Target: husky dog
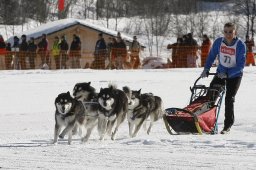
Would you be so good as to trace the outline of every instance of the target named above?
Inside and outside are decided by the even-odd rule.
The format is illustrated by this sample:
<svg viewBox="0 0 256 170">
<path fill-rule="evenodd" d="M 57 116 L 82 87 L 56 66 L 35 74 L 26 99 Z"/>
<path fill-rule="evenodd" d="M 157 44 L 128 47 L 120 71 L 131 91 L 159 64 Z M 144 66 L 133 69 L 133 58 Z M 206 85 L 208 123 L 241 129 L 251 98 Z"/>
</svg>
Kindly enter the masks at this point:
<svg viewBox="0 0 256 170">
<path fill-rule="evenodd" d="M 92 131 L 97 124 L 98 120 L 98 113 L 99 105 L 97 101 L 97 93 L 95 92 L 95 88 L 91 86 L 91 82 L 86 82 L 82 83 L 78 83 L 74 86 L 73 91 L 73 96 L 79 101 L 81 101 L 84 107 L 85 111 L 85 127 L 87 131 L 86 135 L 84 140 L 87 141 L 89 138 Z M 77 127 L 75 127 L 73 131 L 73 133 L 76 133 L 77 131 Z"/>
<path fill-rule="evenodd" d="M 73 95 L 75 98 L 76 99 L 83 102 L 84 101 L 86 102 L 93 101 L 97 100 L 97 93 L 95 92 L 95 88 L 91 86 L 91 82 L 84 82 L 82 83 L 78 83 L 74 86 L 73 91 Z"/>
<path fill-rule="evenodd" d="M 100 136 L 100 140 L 104 140 L 104 136 L 106 132 L 110 135 L 112 140 L 115 140 L 115 136 L 121 123 L 124 121 L 128 110 L 128 98 L 126 95 L 123 91 L 118 89 L 112 85 L 108 85 L 110 87 L 101 89 L 98 96 L 99 110 L 98 130 Z M 112 133 L 112 129 L 115 123 L 116 123 L 116 125 L 114 130 Z"/>
<path fill-rule="evenodd" d="M 72 131 L 76 125 L 80 125 L 81 126 L 78 126 L 83 128 L 83 126 L 85 119 L 85 111 L 84 107 L 81 102 L 77 101 L 76 99 L 72 98 L 69 92 L 65 93 L 63 93 L 59 94 L 55 101 L 56 112 L 55 113 L 55 121 L 54 138 L 53 143 L 57 143 L 58 139 L 58 137 L 63 139 L 65 135 L 68 134 L 68 144 L 71 144 L 72 138 Z M 82 141 L 86 140 L 83 136 Z M 63 128 L 64 126 L 64 130 L 61 132 Z"/>
<path fill-rule="evenodd" d="M 147 134 L 149 134 L 153 125 L 153 123 L 161 118 L 162 118 L 163 113 L 162 100 L 159 96 L 155 96 L 151 93 L 147 93 L 141 94 L 141 89 L 137 91 L 132 90 L 130 95 L 129 93 L 130 99 L 130 101 L 128 105 L 128 111 L 127 116 L 129 128 L 129 133 L 130 137 L 135 137 L 137 134 L 142 125 L 146 121 L 149 116 L 150 119 L 150 124 L 147 130 Z"/>
</svg>

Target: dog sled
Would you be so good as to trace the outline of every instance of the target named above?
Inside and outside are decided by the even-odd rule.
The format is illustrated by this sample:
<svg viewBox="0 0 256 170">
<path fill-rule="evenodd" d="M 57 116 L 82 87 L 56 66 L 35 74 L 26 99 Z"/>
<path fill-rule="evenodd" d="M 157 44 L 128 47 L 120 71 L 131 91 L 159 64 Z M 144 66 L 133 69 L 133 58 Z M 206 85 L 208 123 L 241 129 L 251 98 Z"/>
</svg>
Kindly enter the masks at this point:
<svg viewBox="0 0 256 170">
<path fill-rule="evenodd" d="M 191 94 L 189 105 L 183 108 L 169 108 L 165 109 L 165 113 L 163 117 L 164 122 L 167 130 L 171 135 L 178 134 L 218 134 L 218 129 L 217 122 L 221 106 L 222 101 L 225 91 L 225 86 L 215 84 L 210 87 L 204 85 L 198 84 L 202 77 L 199 77 L 194 83 L 193 87 L 190 86 Z M 209 73 L 208 78 L 217 74 L 214 73 Z"/>
</svg>

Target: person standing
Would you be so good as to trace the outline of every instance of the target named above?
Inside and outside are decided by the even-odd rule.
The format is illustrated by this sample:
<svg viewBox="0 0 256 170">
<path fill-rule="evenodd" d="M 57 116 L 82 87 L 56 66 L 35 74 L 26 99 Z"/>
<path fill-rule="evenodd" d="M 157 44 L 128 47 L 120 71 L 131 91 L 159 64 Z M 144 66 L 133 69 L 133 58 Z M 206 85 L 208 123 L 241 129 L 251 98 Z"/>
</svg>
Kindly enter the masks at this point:
<svg viewBox="0 0 256 170">
<path fill-rule="evenodd" d="M 243 72 L 244 67 L 246 58 L 246 45 L 235 35 L 237 34 L 236 29 L 236 24 L 229 22 L 224 25 L 224 37 L 217 38 L 214 42 L 206 61 L 203 72 L 201 74 L 201 78 L 207 77 L 209 73 L 211 67 L 216 57 L 218 56 L 219 62 L 217 69 L 217 74 L 213 78 L 210 84 L 210 89 L 214 89 L 218 90 L 221 86 L 225 86 L 226 93 L 225 100 L 225 114 L 224 127 L 220 134 L 225 134 L 230 131 L 231 128 L 234 123 L 234 107 L 235 97 L 240 86 L 241 80 L 242 80 Z M 211 93 L 208 94 L 211 95 Z M 208 96 L 211 97 L 213 96 Z"/>
<path fill-rule="evenodd" d="M 114 69 L 116 68 L 116 48 L 117 42 L 115 37 L 110 37 L 109 39 L 110 41 L 107 46 L 107 53 L 108 51 L 107 55 L 108 53 L 109 65 L 107 67 L 107 68 Z"/>
<path fill-rule="evenodd" d="M 35 64 L 36 54 L 37 46 L 34 41 L 34 37 L 31 37 L 28 43 L 28 60 L 29 58 L 30 69 L 35 69 Z"/>
<path fill-rule="evenodd" d="M 140 50 L 141 48 L 136 36 L 133 37 L 133 42 L 131 44 L 130 49 L 129 49 L 131 53 L 130 56 L 130 60 L 131 60 L 130 62 L 133 69 L 137 69 L 139 68 L 141 64 L 139 56 Z"/>
<path fill-rule="evenodd" d="M 0 50 L 2 50 L 5 49 L 6 45 L 2 35 L 0 35 Z M 1 52 L 1 51 L 0 51 Z"/>
<path fill-rule="evenodd" d="M 23 34 L 21 37 L 21 41 L 22 41 L 19 48 L 19 52 L 20 68 L 21 70 L 26 69 L 26 59 L 28 52 L 28 44 L 26 39 L 26 35 Z"/>
<path fill-rule="evenodd" d="M 204 34 L 203 37 L 203 39 L 201 47 L 201 66 L 204 66 L 206 61 L 206 59 L 208 55 L 212 44 L 208 36 L 209 35 Z"/>
<path fill-rule="evenodd" d="M 93 68 L 100 69 L 105 69 L 105 61 L 107 53 L 106 49 L 107 47 L 102 33 L 101 33 L 99 34 L 98 35 L 98 39 L 95 46 L 95 50 L 94 55 L 95 55 L 95 59 L 93 63 Z"/>
<path fill-rule="evenodd" d="M 69 56 L 71 61 L 71 68 L 80 68 L 80 61 L 79 61 L 81 57 L 81 42 L 79 37 L 75 34 L 73 36 L 73 40 L 70 47 L 70 52 Z"/>
<path fill-rule="evenodd" d="M 52 48 L 52 55 L 55 61 L 55 63 L 56 69 L 60 69 L 60 41 L 58 36 L 55 36 Z"/>
<path fill-rule="evenodd" d="M 5 63 L 5 67 L 8 71 L 9 70 L 13 67 L 11 67 L 12 59 L 13 55 L 12 57 L 11 43 L 7 43 L 6 48 Z"/>
<path fill-rule="evenodd" d="M 61 66 L 60 65 L 61 69 L 67 69 L 67 63 L 68 57 L 67 52 L 69 48 L 69 46 L 64 35 L 61 37 L 60 48 L 60 52 Z"/>
<path fill-rule="evenodd" d="M 46 34 L 42 34 L 42 38 L 40 42 L 38 44 L 38 53 L 41 59 L 41 64 L 43 69 L 49 68 L 49 62 L 50 64 L 49 58 L 50 60 L 48 52 L 48 41 L 46 37 Z"/>
<path fill-rule="evenodd" d="M 188 52 L 187 50 L 187 67 L 197 67 L 198 65 L 197 61 L 198 59 L 198 51 L 199 47 L 197 41 L 193 38 L 193 34 L 192 33 L 188 33 L 187 36 L 188 37 L 187 40 L 186 44 L 188 45 L 187 48 Z"/>
<path fill-rule="evenodd" d="M 118 36 L 117 38 L 116 51 L 116 65 L 117 69 L 124 69 L 124 65 L 126 61 L 127 57 L 127 50 L 126 45 L 124 41 L 121 37 L 122 36 Z"/>
<path fill-rule="evenodd" d="M 182 53 L 181 54 L 182 49 L 181 51 L 181 46 L 183 42 L 183 38 L 179 37 L 177 38 L 177 42 L 173 43 L 174 44 L 169 44 L 167 45 L 167 49 L 171 49 L 172 51 L 172 60 L 171 67 L 176 68 L 182 67 L 181 55 Z"/>
<path fill-rule="evenodd" d="M 247 50 L 246 65 L 247 66 L 249 66 L 251 63 L 254 67 L 255 65 L 254 54 L 252 48 L 255 46 L 253 38 L 251 40 L 247 34 L 245 44 L 246 44 Z"/>
<path fill-rule="evenodd" d="M 13 58 L 13 68 L 15 69 L 19 69 L 19 61 L 20 63 L 19 58 L 19 54 L 18 56 L 19 52 L 19 38 L 16 36 L 14 36 L 13 40 L 14 42 L 12 47 L 12 51 L 14 55 Z"/>
<path fill-rule="evenodd" d="M 5 63 L 5 61 L 2 60 L 6 60 L 7 59 L 3 57 L 6 55 L 6 45 L 4 40 L 1 34 L 0 35 L 0 63 L 0 67 L 4 67 L 4 65 L 1 64 L 1 63 Z M 5 69 L 6 67 L 6 63 L 5 65 Z"/>
</svg>

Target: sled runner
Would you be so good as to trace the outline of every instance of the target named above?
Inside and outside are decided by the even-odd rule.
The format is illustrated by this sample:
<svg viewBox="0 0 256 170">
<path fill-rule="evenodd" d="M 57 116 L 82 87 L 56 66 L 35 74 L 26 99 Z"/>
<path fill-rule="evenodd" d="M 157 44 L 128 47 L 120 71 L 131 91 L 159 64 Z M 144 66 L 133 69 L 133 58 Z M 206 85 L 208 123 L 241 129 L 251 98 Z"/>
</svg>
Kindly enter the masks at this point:
<svg viewBox="0 0 256 170">
<path fill-rule="evenodd" d="M 223 96 L 225 92 L 225 87 L 217 84 L 215 84 L 210 87 L 203 85 L 199 85 L 198 83 L 201 78 L 200 76 L 194 83 L 193 87 L 190 87 L 191 95 L 189 105 L 183 108 L 167 108 L 163 117 L 164 122 L 167 130 L 171 135 L 178 134 L 190 133 L 195 134 L 204 134 L 202 133 L 210 134 L 214 134 L 218 133 L 218 129 L 217 124 L 218 117 L 221 106 Z M 209 73 L 208 78 L 213 75 L 216 73 Z"/>
</svg>

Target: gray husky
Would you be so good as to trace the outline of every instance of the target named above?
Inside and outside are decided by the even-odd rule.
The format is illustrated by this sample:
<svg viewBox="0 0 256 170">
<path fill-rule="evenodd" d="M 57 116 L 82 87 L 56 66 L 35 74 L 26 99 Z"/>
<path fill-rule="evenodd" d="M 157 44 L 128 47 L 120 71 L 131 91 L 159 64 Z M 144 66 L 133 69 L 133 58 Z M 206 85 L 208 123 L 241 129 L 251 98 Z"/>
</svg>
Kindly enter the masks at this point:
<svg viewBox="0 0 256 170">
<path fill-rule="evenodd" d="M 95 88 L 91 86 L 91 82 L 86 82 L 82 83 L 78 83 L 74 86 L 73 90 L 73 94 L 74 98 L 81 102 L 82 102 L 83 105 L 85 110 L 85 123 L 84 123 L 86 131 L 87 131 L 86 134 L 85 140 L 86 142 L 89 138 L 92 131 L 97 124 L 98 120 L 98 113 L 99 105 L 97 101 L 97 95 L 99 95 L 95 92 Z M 78 128 L 74 128 L 73 133 L 76 133 L 77 129 Z"/>
<path fill-rule="evenodd" d="M 150 119 L 150 124 L 147 130 L 147 134 L 149 134 L 154 123 L 155 122 L 161 118 L 162 118 L 164 112 L 163 109 L 162 104 L 162 100 L 159 96 L 155 96 L 151 93 L 147 93 L 141 94 L 141 90 L 136 91 L 132 90 L 132 91 L 125 90 L 124 86 L 124 90 L 130 98 L 128 106 L 128 112 L 127 116 L 129 128 L 129 133 L 130 137 L 135 137 L 137 134 L 143 123 L 147 123 L 145 122 L 149 117 Z"/>
<path fill-rule="evenodd" d="M 72 131 L 74 128 L 76 126 L 81 128 L 81 132 L 84 127 L 85 117 L 85 110 L 83 104 L 75 99 L 71 97 L 70 93 L 68 91 L 67 93 L 63 93 L 59 94 L 57 98 L 55 100 L 55 105 L 56 109 L 55 114 L 55 121 L 54 138 L 53 143 L 57 143 L 58 139 L 58 137 L 63 139 L 65 135 L 68 134 L 68 144 L 71 144 L 73 132 Z M 86 141 L 86 137 L 82 135 L 82 141 Z"/>
<path fill-rule="evenodd" d="M 117 89 L 114 85 L 109 85 L 109 87 L 101 89 L 98 95 L 98 102 L 100 106 L 99 108 L 99 112 L 98 129 L 100 137 L 100 140 L 104 140 L 105 133 L 109 134 L 110 135 L 112 140 L 115 140 L 115 136 L 121 123 L 124 121 L 128 110 L 128 98 L 126 94 L 121 90 Z M 113 133 L 112 130 L 114 124 L 116 124 Z"/>
</svg>

